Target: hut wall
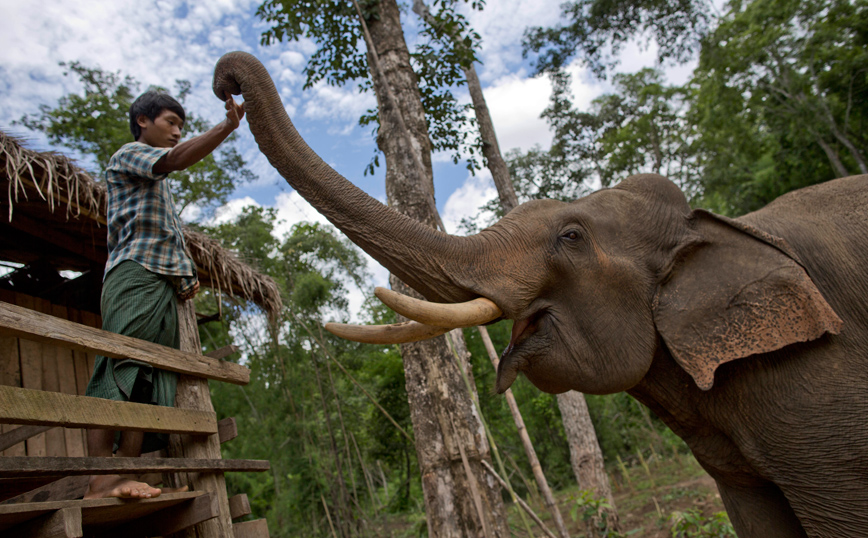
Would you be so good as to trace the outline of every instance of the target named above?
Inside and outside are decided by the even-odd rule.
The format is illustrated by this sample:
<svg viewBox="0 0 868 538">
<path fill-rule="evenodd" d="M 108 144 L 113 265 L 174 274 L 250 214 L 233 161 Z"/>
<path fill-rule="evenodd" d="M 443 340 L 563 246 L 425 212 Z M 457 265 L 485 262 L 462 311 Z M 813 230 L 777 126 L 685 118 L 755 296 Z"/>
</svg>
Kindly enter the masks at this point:
<svg viewBox="0 0 868 538">
<path fill-rule="evenodd" d="M 0 385 L 5 385 L 79 395 L 84 395 L 87 384 L 93 370 L 94 358 L 91 354 L 18 338 L 0 336 Z M 1 452 L 0 456 L 86 456 L 86 432 L 81 429 L 53 428 Z M 101 328 L 101 318 L 95 314 L 52 304 L 46 300 L 6 290 L 0 289 L 0 301 L 20 306 L 92 327 Z M 0 425 L 0 432 L 5 432 L 18 427 L 14 425 Z"/>
</svg>

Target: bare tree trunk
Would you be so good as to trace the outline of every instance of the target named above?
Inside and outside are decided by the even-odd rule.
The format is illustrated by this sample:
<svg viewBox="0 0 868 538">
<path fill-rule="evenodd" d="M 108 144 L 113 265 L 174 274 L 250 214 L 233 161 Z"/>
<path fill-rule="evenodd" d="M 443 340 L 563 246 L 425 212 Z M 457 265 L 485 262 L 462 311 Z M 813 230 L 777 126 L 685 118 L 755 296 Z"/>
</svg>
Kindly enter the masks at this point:
<svg viewBox="0 0 868 538">
<path fill-rule="evenodd" d="M 480 461 L 491 459 L 489 446 L 483 428 L 461 377 L 460 366 L 449 349 L 444 335 L 435 339 L 401 346 L 411 418 L 414 427 L 416 450 L 421 474 L 429 537 L 509 537 L 499 484 L 486 472 Z M 440 224 L 435 205 L 429 139 L 416 77 L 410 65 L 410 57 L 403 35 L 396 0 L 380 0 L 378 17 L 366 20 L 370 33 L 368 57 L 378 102 L 380 126 L 377 142 L 386 159 L 386 190 L 389 204 L 399 211 L 435 228 Z M 393 275 L 390 280 L 393 288 L 404 293 L 412 291 Z"/>
<path fill-rule="evenodd" d="M 603 466 L 602 453 L 583 396 L 579 393 L 572 393 L 576 396 L 559 397 L 558 400 L 565 426 L 565 430 L 573 463 L 590 457 L 594 464 L 594 473 L 584 477 L 573 467 L 580 487 L 591 489 L 600 497 L 605 497 L 612 506 L 610 520 L 617 524 L 617 515 L 608 479 Z M 472 64 L 464 69 L 483 143 L 483 152 L 495 183 L 504 213 L 508 213 L 519 204 L 509 172 L 500 152 L 495 130 L 475 68 Z M 554 502 L 545 477 L 538 463 L 534 466 L 535 452 L 526 433 L 520 413 L 514 399 L 509 390 L 507 398 L 511 409 L 515 405 L 513 416 L 520 430 L 528 438 L 524 448 L 531 462 L 535 477 L 562 536 L 567 534 L 561 515 Z M 434 24 L 433 18 L 423 0 L 413 0 L 413 10 L 429 24 Z M 484 342 L 488 331 L 480 326 Z M 575 421 L 567 427 L 568 418 Z M 465 46 L 456 42 L 456 47 Z"/>
<path fill-rule="evenodd" d="M 508 168 L 501 154 L 494 127 L 491 118 L 474 65 L 462 66 L 467 82 L 482 141 L 482 150 L 498 192 L 499 198 L 505 214 L 518 206 L 518 199 L 513 187 Z M 413 11 L 430 25 L 436 24 L 424 0 L 413 0 Z M 466 46 L 458 40 L 456 35 L 452 37 L 456 47 Z"/>
<path fill-rule="evenodd" d="M 618 517 L 609 481 L 605 469 L 601 450 L 594 431 L 584 397 L 581 393 L 574 391 L 568 391 L 557 396 L 564 426 L 570 446 L 571 463 L 580 488 L 592 491 L 595 496 L 600 499 L 606 499 L 611 508 L 605 510 L 609 528 L 618 530 Z"/>
</svg>

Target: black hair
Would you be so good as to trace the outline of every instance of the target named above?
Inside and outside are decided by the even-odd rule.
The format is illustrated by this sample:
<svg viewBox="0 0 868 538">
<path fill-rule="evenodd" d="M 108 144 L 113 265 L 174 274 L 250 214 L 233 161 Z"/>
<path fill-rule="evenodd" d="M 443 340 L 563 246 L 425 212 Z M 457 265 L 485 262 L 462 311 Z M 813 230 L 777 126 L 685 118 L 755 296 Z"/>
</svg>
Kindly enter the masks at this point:
<svg viewBox="0 0 868 538">
<path fill-rule="evenodd" d="M 142 114 L 152 121 L 155 121 L 162 111 L 167 109 L 178 115 L 182 121 L 186 121 L 186 114 L 181 104 L 166 92 L 155 90 L 149 90 L 137 98 L 130 107 L 130 129 L 135 141 L 141 136 L 141 129 L 137 122 L 137 118 Z"/>
</svg>

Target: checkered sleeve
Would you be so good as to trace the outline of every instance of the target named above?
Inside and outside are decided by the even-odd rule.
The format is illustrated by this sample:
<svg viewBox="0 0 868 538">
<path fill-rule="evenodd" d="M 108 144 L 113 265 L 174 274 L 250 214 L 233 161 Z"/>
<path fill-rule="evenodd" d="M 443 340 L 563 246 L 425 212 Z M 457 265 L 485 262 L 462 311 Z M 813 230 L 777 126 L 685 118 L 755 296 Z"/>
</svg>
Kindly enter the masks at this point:
<svg viewBox="0 0 868 538">
<path fill-rule="evenodd" d="M 132 143 L 123 147 L 124 151 L 118 152 L 110 165 L 114 171 L 133 176 L 141 177 L 154 180 L 162 180 L 166 178 L 168 174 L 155 174 L 152 167 L 164 156 L 169 152 L 170 148 L 159 148 L 140 143 Z"/>
</svg>

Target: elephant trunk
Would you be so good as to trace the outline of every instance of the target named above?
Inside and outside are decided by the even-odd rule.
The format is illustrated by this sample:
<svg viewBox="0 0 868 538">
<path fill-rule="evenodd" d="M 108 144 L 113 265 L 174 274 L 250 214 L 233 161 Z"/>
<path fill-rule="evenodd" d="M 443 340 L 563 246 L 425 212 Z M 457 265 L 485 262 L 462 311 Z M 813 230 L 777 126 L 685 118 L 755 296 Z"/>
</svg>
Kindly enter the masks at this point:
<svg viewBox="0 0 868 538">
<path fill-rule="evenodd" d="M 350 239 L 390 271 L 430 300 L 438 302 L 452 302 L 467 301 L 481 295 L 473 290 L 475 279 L 470 275 L 462 276 L 460 266 L 453 260 L 474 259 L 481 246 L 478 239 L 451 236 L 428 227 L 384 205 L 351 183 L 326 164 L 305 142 L 296 130 L 286 112 L 271 78 L 263 65 L 252 55 L 242 52 L 233 52 L 222 56 L 215 69 L 213 89 L 218 97 L 225 100 L 229 94 L 242 95 L 250 129 L 262 153 L 294 189 Z"/>
</svg>

